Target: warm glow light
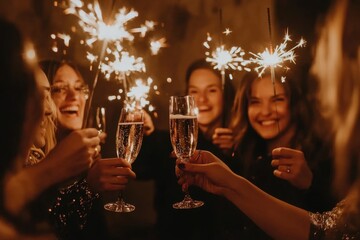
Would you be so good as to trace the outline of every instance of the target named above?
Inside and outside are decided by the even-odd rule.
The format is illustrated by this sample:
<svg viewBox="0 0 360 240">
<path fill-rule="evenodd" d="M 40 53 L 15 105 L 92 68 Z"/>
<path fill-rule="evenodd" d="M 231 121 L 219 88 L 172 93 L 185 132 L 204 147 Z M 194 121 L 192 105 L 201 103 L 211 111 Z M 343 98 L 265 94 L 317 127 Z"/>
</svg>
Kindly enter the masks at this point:
<svg viewBox="0 0 360 240">
<path fill-rule="evenodd" d="M 219 70 L 222 76 L 223 85 L 225 80 L 225 70 L 229 69 L 241 71 L 242 70 L 250 71 L 250 69 L 246 67 L 247 63 L 243 57 L 245 54 L 244 50 L 241 47 L 233 46 L 229 48 L 226 48 L 225 45 L 221 45 L 212 50 L 211 44 L 212 38 L 208 32 L 207 38 L 203 45 L 208 51 L 205 52 L 206 57 L 206 61 L 210 62 L 214 66 L 214 70 L 215 69 Z M 231 32 L 228 28 L 223 34 L 230 34 Z"/>
<path fill-rule="evenodd" d="M 266 69 L 271 67 L 276 68 L 278 67 L 288 69 L 288 67 L 284 64 L 287 60 L 295 64 L 295 58 L 296 56 L 294 50 L 299 47 L 304 47 L 306 43 L 305 39 L 301 39 L 295 46 L 288 50 L 286 49 L 288 43 L 291 39 L 287 31 L 286 33 L 283 41 L 280 45 L 276 46 L 274 50 L 272 51 L 266 48 L 264 52 L 256 54 L 250 52 L 250 54 L 254 56 L 247 61 L 250 63 L 254 63 L 258 65 L 255 69 L 256 73 L 257 71 L 260 77 Z"/>
</svg>

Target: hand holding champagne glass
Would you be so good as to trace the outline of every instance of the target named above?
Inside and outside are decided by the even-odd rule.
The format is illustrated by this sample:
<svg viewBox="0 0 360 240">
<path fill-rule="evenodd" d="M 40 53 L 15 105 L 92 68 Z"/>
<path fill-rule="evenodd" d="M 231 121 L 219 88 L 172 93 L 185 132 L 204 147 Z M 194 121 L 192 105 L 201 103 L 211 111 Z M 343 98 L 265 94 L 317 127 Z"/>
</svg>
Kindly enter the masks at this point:
<svg viewBox="0 0 360 240">
<path fill-rule="evenodd" d="M 193 155 L 197 145 L 198 131 L 198 122 L 197 120 L 198 110 L 195 104 L 194 98 L 191 96 L 171 96 L 170 99 L 169 109 L 170 133 L 171 142 L 175 153 L 178 158 L 184 161 L 189 161 L 190 157 Z M 180 202 L 173 204 L 173 208 L 178 209 L 188 209 L 200 207 L 204 204 L 202 201 L 193 200 L 190 196 L 188 191 L 186 190 L 184 199 Z"/>
<path fill-rule="evenodd" d="M 116 146 L 117 154 L 118 158 L 122 158 L 131 164 L 134 162 L 140 150 L 142 142 L 143 137 L 144 115 L 143 110 L 135 110 L 131 109 L 123 108 L 121 112 L 118 124 L 116 139 Z M 116 212 L 131 212 L 135 210 L 135 206 L 124 202 L 122 193 L 121 191 L 116 202 L 110 203 L 105 204 L 104 207 L 106 210 Z"/>
</svg>

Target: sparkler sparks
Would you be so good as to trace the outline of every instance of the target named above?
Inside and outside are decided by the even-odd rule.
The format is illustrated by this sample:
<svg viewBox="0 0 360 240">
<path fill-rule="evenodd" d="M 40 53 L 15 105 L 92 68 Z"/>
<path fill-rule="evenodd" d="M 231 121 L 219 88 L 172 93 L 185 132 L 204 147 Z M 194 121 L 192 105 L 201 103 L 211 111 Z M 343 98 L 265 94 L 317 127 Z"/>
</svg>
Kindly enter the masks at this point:
<svg viewBox="0 0 360 240">
<path fill-rule="evenodd" d="M 134 81 L 135 83 L 126 94 L 126 99 L 124 103 L 126 108 L 131 109 L 143 109 L 147 106 L 148 107 L 148 111 L 151 112 L 155 110 L 155 106 L 151 105 L 149 100 L 148 99 L 149 93 L 151 89 L 151 86 L 153 82 L 153 79 L 149 77 L 145 83 L 142 79 L 137 79 Z M 108 100 L 113 100 L 117 99 L 119 100 L 122 98 L 119 96 L 112 96 L 108 98 L 110 99 Z M 158 88 L 155 84 L 153 87 L 154 91 Z M 120 88 L 119 93 L 121 94 L 124 92 Z"/>
<path fill-rule="evenodd" d="M 149 31 L 154 30 L 156 23 L 152 21 L 147 20 L 140 27 L 130 28 L 128 26 L 130 21 L 139 16 L 138 12 L 132 9 L 129 10 L 124 7 L 119 9 L 114 15 L 114 18 L 107 23 L 104 21 L 102 11 L 100 7 L 99 2 L 95 0 L 93 4 L 87 4 L 85 9 L 84 1 L 78 0 L 70 0 L 69 5 L 65 10 L 65 14 L 72 14 L 79 18 L 79 25 L 84 33 L 88 36 L 83 42 L 92 49 L 95 42 L 103 42 L 103 49 L 107 50 L 99 56 L 91 51 L 87 53 L 87 59 L 90 61 L 91 65 L 95 62 L 99 62 L 99 66 L 105 74 L 107 79 L 109 79 L 111 74 L 114 73 L 124 72 L 128 74 L 133 71 L 140 71 L 141 68 L 143 72 L 145 72 L 145 68 L 141 58 L 130 56 L 130 53 L 123 46 L 127 44 L 130 45 L 135 39 L 135 33 L 139 33 L 140 37 L 144 37 Z M 153 54 L 157 54 L 160 48 L 165 46 L 165 37 L 159 40 L 151 43 L 151 50 Z"/>
<path fill-rule="evenodd" d="M 223 85 L 225 80 L 225 70 L 229 69 L 241 71 L 242 70 L 250 71 L 250 69 L 246 67 L 247 62 L 245 61 L 243 57 L 245 54 L 244 50 L 240 47 L 236 46 L 233 46 L 228 49 L 223 44 L 217 47 L 211 51 L 211 43 L 212 39 L 209 33 L 208 33 L 206 41 L 203 44 L 206 49 L 209 49 L 205 53 L 206 57 L 206 61 L 210 62 L 214 67 L 216 69 L 220 71 L 222 78 Z M 231 30 L 227 29 L 224 33 L 227 33 Z"/>
<path fill-rule="evenodd" d="M 139 72 L 143 73 L 146 71 L 145 64 L 142 57 L 136 57 L 129 51 L 133 49 L 133 42 L 137 36 L 144 38 L 150 30 L 154 30 L 156 23 L 152 21 L 147 20 L 138 27 L 130 27 L 130 22 L 140 15 L 137 11 L 123 7 L 109 14 L 107 21 L 104 20 L 102 11 L 98 0 L 94 0 L 93 4 L 86 4 L 81 0 L 69 0 L 69 5 L 65 8 L 64 13 L 70 15 L 74 15 L 79 19 L 78 23 L 82 31 L 86 37 L 79 42 L 91 48 L 87 52 L 87 58 L 91 64 L 90 68 L 92 71 L 92 66 L 96 61 L 98 64 L 96 75 L 93 84 L 88 103 L 90 110 L 93 94 L 96 87 L 99 73 L 103 73 L 108 81 L 113 75 L 122 82 L 127 102 L 140 102 L 139 106 L 143 106 L 147 96 L 144 92 L 140 100 L 135 96 L 126 94 L 128 90 L 133 91 L 141 91 L 132 88 L 133 86 L 139 88 L 139 82 L 129 82 L 133 78 L 126 77 L 135 72 Z M 150 42 L 150 50 L 153 55 L 157 54 L 161 48 L 166 46 L 166 41 L 164 37 L 158 40 Z M 97 54 L 95 52 L 99 43 L 101 43 L 101 52 Z M 86 124 L 88 115 L 86 114 L 83 122 Z M 68 37 L 67 43 L 71 40 Z"/>
<path fill-rule="evenodd" d="M 112 51 L 111 53 L 114 59 L 113 61 L 112 61 L 107 58 L 105 59 L 106 61 L 102 63 L 100 67 L 102 72 L 104 73 L 106 78 L 109 79 L 111 74 L 113 73 L 117 76 L 123 75 L 124 74 L 128 75 L 132 72 L 145 72 L 146 70 L 145 65 L 142 58 L 141 57 L 137 58 L 133 56 L 130 56 L 128 52 L 124 51 L 120 52 L 116 51 Z"/>
<path fill-rule="evenodd" d="M 160 49 L 166 47 L 167 47 L 166 40 L 165 38 L 161 38 L 161 39 L 155 41 L 151 41 L 150 44 L 150 48 L 152 55 L 157 55 Z"/>
<path fill-rule="evenodd" d="M 110 24 L 105 23 L 102 16 L 102 12 L 98 1 L 94 1 L 94 4 L 87 4 L 87 11 L 83 10 L 84 4 L 81 0 L 70 0 L 70 6 L 65 10 L 65 14 L 71 14 L 77 16 L 79 19 L 79 25 L 85 33 L 87 33 L 90 37 L 85 41 L 90 47 L 95 42 L 101 40 L 105 40 L 110 42 L 127 40 L 132 41 L 135 37 L 131 34 L 132 30 L 128 31 L 125 26 L 131 20 L 138 16 L 138 12 L 134 11 L 133 9 L 129 10 L 122 8 L 118 10 L 112 23 Z M 147 28 L 143 30 L 146 34 Z"/>
<path fill-rule="evenodd" d="M 288 42 L 292 41 L 287 31 L 283 41 L 280 45 L 276 46 L 272 53 L 267 47 L 264 52 L 255 54 L 251 52 L 249 53 L 254 56 L 248 60 L 249 63 L 253 63 L 259 65 L 254 70 L 261 76 L 267 68 L 283 68 L 288 71 L 289 67 L 283 64 L 288 61 L 294 63 L 296 56 L 294 49 L 305 46 L 306 42 L 302 37 L 299 42 L 295 46 L 288 50 L 287 49 Z"/>
</svg>

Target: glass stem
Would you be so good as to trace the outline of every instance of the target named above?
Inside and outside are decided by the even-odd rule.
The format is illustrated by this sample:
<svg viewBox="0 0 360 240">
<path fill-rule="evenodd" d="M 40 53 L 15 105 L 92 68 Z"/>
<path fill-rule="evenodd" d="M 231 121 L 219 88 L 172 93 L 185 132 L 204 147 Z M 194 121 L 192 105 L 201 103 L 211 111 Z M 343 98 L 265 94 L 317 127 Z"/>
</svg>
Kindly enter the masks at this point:
<svg viewBox="0 0 360 240">
<path fill-rule="evenodd" d="M 183 193 L 185 193 L 184 200 L 185 201 L 192 201 L 192 199 L 190 195 L 188 190 L 187 190 Z"/>
<path fill-rule="evenodd" d="M 123 196 L 123 191 L 122 189 L 119 193 L 117 198 L 117 202 L 118 202 L 122 205 L 124 203 Z"/>
</svg>

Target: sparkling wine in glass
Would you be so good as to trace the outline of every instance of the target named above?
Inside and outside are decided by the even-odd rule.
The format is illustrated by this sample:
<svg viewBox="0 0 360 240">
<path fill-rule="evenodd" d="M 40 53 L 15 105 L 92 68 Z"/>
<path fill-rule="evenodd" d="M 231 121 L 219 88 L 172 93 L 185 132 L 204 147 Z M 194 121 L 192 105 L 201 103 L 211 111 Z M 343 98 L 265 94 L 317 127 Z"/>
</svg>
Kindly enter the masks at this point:
<svg viewBox="0 0 360 240">
<path fill-rule="evenodd" d="M 143 137 L 144 115 L 143 110 L 134 110 L 123 108 L 121 112 L 118 124 L 116 138 L 116 148 L 117 156 L 124 159 L 131 164 L 134 162 L 140 150 L 142 142 Z M 108 203 L 104 205 L 104 208 L 109 211 L 118 212 L 131 212 L 135 210 L 135 206 L 131 204 L 125 202 L 123 198 L 123 193 L 124 192 L 120 191 L 116 202 Z"/>
<path fill-rule="evenodd" d="M 183 161 L 189 161 L 190 158 L 194 153 L 196 149 L 198 136 L 198 122 L 197 120 L 198 110 L 195 104 L 195 99 L 191 96 L 170 96 L 169 110 L 170 136 L 172 145 L 175 153 L 177 157 Z M 186 191 L 184 199 L 180 202 L 173 204 L 173 208 L 178 209 L 190 209 L 200 207 L 204 204 L 202 201 L 194 200 L 191 197 L 187 189 Z"/>
</svg>

